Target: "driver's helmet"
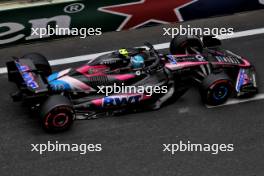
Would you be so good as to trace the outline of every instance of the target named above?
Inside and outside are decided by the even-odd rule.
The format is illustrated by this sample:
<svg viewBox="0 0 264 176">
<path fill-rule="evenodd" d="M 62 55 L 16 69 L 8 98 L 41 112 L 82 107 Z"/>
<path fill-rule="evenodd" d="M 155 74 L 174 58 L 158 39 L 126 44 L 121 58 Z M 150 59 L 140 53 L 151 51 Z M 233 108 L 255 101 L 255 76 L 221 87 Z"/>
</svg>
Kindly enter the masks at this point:
<svg viewBox="0 0 264 176">
<path fill-rule="evenodd" d="M 119 49 L 119 54 L 124 57 L 127 58 L 129 55 L 129 53 L 127 49 L 123 48 L 121 49 Z"/>
<path fill-rule="evenodd" d="M 131 64 L 131 67 L 134 69 L 140 69 L 144 67 L 144 60 L 143 56 L 139 55 L 134 55 L 136 56 L 132 56 L 130 60 Z"/>
</svg>

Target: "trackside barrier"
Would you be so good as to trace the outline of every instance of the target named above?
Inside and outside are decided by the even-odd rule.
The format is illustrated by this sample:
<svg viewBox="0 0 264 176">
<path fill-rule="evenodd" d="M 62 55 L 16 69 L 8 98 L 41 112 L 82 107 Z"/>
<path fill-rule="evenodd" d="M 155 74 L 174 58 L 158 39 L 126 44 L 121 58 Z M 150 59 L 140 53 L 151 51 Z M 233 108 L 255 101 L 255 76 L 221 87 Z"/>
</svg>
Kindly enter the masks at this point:
<svg viewBox="0 0 264 176">
<path fill-rule="evenodd" d="M 134 29 L 151 25 L 169 23 L 200 18 L 206 18 L 212 16 L 231 14 L 239 12 L 260 9 L 264 7 L 264 0 L 223 0 L 219 1 L 205 0 L 167 0 L 165 4 L 164 1 L 142 0 L 110 0 L 106 1 L 90 0 L 37 0 L 13 1 L 0 2 L 0 47 L 16 44 L 57 38 L 66 36 L 50 35 L 45 35 L 41 37 L 32 31 L 32 28 L 36 29 L 45 28 L 49 25 L 54 28 L 90 28 L 99 29 L 96 34 L 109 31 Z"/>
</svg>

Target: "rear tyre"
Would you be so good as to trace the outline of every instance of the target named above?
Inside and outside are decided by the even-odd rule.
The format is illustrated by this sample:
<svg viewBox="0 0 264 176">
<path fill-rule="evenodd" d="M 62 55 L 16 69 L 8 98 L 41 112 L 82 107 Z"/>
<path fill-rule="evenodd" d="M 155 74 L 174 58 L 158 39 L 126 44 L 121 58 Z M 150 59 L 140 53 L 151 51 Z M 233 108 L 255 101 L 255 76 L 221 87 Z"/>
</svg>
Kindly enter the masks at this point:
<svg viewBox="0 0 264 176">
<path fill-rule="evenodd" d="M 21 58 L 29 59 L 33 62 L 38 71 L 42 72 L 43 76 L 47 77 L 48 76 L 52 73 L 52 70 L 50 65 L 46 57 L 38 53 L 30 53 L 25 55 Z"/>
<path fill-rule="evenodd" d="M 211 74 L 209 75 L 205 78 L 204 79 L 201 85 L 200 92 L 202 99 L 205 104 L 216 106 L 216 105 L 220 105 L 224 103 L 225 103 L 232 93 L 233 88 L 231 79 L 224 73 L 220 73 L 216 74 Z"/>
<path fill-rule="evenodd" d="M 170 44 L 170 50 L 171 54 L 190 54 L 196 54 L 195 52 L 190 49 L 192 48 L 201 53 L 203 50 L 203 46 L 202 42 L 199 37 L 195 36 L 175 36 L 177 37 L 173 38 Z"/>
<path fill-rule="evenodd" d="M 75 114 L 72 105 L 69 100 L 65 97 L 61 95 L 54 95 L 50 97 L 41 105 L 40 112 L 40 118 L 42 127 L 48 132 L 57 132 L 64 131 L 70 128 L 73 123 L 75 116 Z"/>
</svg>

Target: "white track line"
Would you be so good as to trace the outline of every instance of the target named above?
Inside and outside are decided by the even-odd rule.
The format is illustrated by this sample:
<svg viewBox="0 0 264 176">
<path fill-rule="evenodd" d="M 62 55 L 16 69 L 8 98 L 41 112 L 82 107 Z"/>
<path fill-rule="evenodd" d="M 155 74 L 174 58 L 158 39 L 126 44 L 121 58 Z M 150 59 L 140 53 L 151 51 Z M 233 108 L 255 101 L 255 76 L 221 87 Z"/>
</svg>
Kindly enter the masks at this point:
<svg viewBox="0 0 264 176">
<path fill-rule="evenodd" d="M 78 56 L 66 58 L 51 60 L 48 62 L 52 65 L 51 66 L 67 64 L 74 63 L 78 62 L 85 61 L 89 60 L 104 54 L 112 52 L 113 51 L 106 51 L 108 52 L 104 52 L 92 54 Z M 235 31 L 233 35 L 227 35 L 219 36 L 216 38 L 222 39 L 220 40 L 228 39 L 244 37 L 254 35 L 260 34 L 264 34 L 264 28 L 259 28 L 257 29 L 253 29 L 244 31 L 236 32 Z M 169 47 L 169 42 L 167 43 L 155 44 L 154 46 L 157 50 L 170 48 Z M 1 69 L 0 67 L 0 74 L 4 74 L 8 72 L 7 71 L 6 67 L 2 67 Z"/>
<path fill-rule="evenodd" d="M 255 35 L 262 34 L 264 33 L 264 28 L 257 28 L 259 29 L 254 29 L 243 31 L 233 33 L 235 34 L 229 35 L 222 35 L 216 37 L 221 40 L 228 39 L 238 38 L 242 37 Z"/>
<path fill-rule="evenodd" d="M 225 103 L 221 105 L 215 106 L 206 105 L 207 108 L 215 108 L 225 106 L 237 104 L 249 102 L 261 100 L 264 100 L 264 93 L 260 93 L 262 94 L 257 94 L 257 95 L 251 98 L 243 99 L 231 99 L 229 100 Z"/>
<path fill-rule="evenodd" d="M 0 67 L 0 74 L 4 74 L 7 73 L 7 68 L 6 67 L 2 67 L 1 69 Z"/>
</svg>

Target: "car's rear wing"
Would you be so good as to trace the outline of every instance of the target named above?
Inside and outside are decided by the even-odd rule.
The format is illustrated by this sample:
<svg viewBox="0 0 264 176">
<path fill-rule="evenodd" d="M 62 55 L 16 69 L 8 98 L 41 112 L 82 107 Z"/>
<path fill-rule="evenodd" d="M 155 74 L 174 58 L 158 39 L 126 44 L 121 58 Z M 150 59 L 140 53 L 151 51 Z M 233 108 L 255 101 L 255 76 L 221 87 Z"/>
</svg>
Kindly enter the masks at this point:
<svg viewBox="0 0 264 176">
<path fill-rule="evenodd" d="M 24 97 L 32 97 L 40 95 L 48 91 L 48 85 L 46 81 L 38 71 L 33 62 L 29 59 L 17 59 L 17 58 L 13 61 L 7 62 L 6 64 L 8 72 L 8 77 L 9 81 L 16 83 L 19 89 L 19 93 L 16 93 L 16 95 L 12 96 L 14 100 L 20 99 Z M 18 98 L 18 95 L 22 97 Z"/>
</svg>

